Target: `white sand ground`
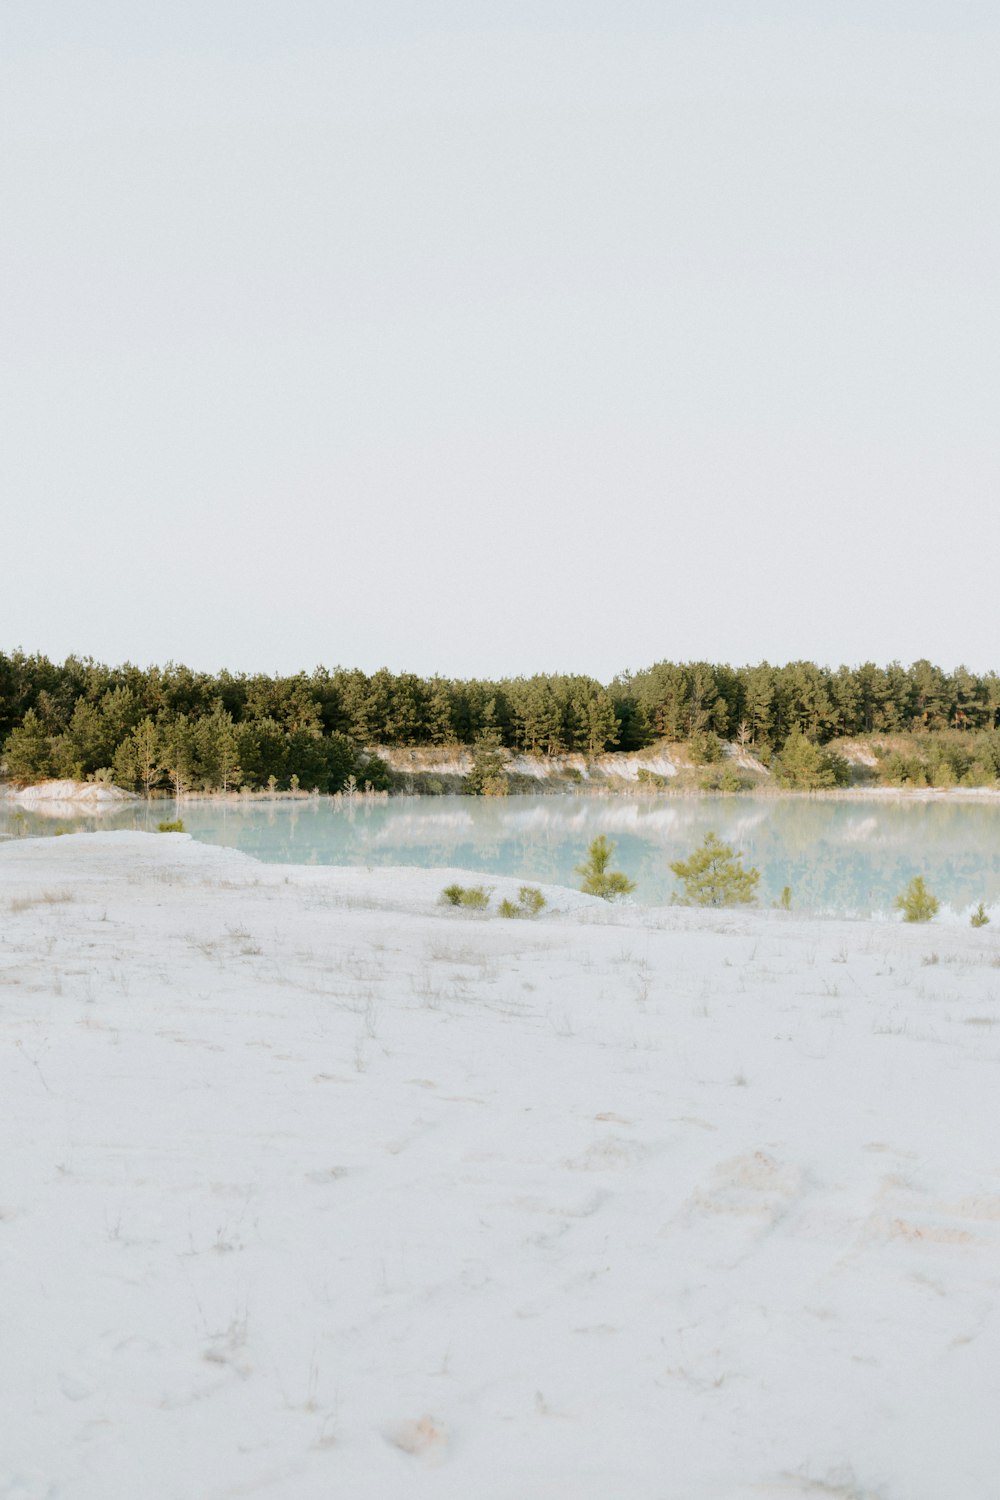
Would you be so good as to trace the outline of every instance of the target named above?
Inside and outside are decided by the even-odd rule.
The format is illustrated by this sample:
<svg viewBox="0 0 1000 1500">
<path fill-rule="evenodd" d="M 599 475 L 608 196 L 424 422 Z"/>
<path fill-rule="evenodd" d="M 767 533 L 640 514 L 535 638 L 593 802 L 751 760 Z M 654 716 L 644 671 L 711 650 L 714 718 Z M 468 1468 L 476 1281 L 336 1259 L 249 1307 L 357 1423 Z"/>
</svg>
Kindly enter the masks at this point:
<svg viewBox="0 0 1000 1500">
<path fill-rule="evenodd" d="M 0 850 L 0 1496 L 5 1500 L 329 1500 L 788 1500 L 990 1500 L 1000 1494 L 1000 936 L 987 929 L 808 920 L 789 914 L 619 910 L 564 891 L 537 923 L 475 917 L 435 905 L 443 872 L 282 869 L 177 836 L 113 833 L 7 843 Z"/>
</svg>

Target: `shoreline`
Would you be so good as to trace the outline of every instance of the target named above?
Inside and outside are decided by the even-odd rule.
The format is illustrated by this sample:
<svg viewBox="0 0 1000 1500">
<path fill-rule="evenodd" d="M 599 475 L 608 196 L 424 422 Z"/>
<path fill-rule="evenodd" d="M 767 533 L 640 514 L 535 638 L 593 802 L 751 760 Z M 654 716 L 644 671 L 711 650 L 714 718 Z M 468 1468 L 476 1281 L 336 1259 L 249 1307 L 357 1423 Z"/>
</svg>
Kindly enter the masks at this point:
<svg viewBox="0 0 1000 1500">
<path fill-rule="evenodd" d="M 489 797 L 449 790 L 438 792 L 396 789 L 386 792 L 255 791 L 185 791 L 179 798 L 168 792 L 158 792 L 149 797 L 122 792 L 120 797 L 104 800 L 86 795 L 94 784 L 79 783 L 85 794 L 73 797 L 20 799 L 20 789 L 9 783 L 0 783 L 0 802 L 27 812 L 44 812 L 57 801 L 79 813 L 99 815 L 132 806 L 181 806 L 185 804 L 258 805 L 290 803 L 307 804 L 317 801 L 362 805 L 411 798 L 432 803 L 449 798 L 465 801 L 506 801 L 523 797 L 607 798 L 618 800 L 664 801 L 677 800 L 720 800 L 735 801 L 783 799 L 821 801 L 1000 801 L 1000 787 L 916 787 L 864 786 L 807 790 L 759 784 L 736 791 L 681 787 L 655 787 L 592 783 L 560 785 L 556 788 L 518 788 L 500 796 Z"/>
</svg>

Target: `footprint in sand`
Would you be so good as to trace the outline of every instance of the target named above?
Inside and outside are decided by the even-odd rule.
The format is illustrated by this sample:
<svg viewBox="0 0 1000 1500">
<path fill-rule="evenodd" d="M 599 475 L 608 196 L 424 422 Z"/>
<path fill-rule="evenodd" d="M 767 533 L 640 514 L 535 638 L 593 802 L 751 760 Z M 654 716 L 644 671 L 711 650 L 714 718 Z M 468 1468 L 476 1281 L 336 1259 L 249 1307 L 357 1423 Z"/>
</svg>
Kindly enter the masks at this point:
<svg viewBox="0 0 1000 1500">
<path fill-rule="evenodd" d="M 714 1170 L 709 1185 L 695 1191 L 688 1203 L 688 1209 L 699 1214 L 726 1215 L 759 1220 L 770 1226 L 779 1222 L 802 1191 L 802 1173 L 797 1166 L 783 1163 L 763 1151 L 757 1151 L 721 1162 Z"/>
<path fill-rule="evenodd" d="M 1000 1242 L 1000 1198 L 996 1195 L 969 1195 L 953 1200 L 935 1199 L 905 1178 L 892 1174 L 883 1178 L 862 1231 L 862 1241 L 903 1242 L 937 1245 L 993 1246 Z"/>
<path fill-rule="evenodd" d="M 580 1156 L 566 1161 L 565 1165 L 572 1170 L 592 1172 L 623 1169 L 638 1164 L 648 1153 L 647 1147 L 619 1136 L 612 1135 L 592 1143 Z"/>
</svg>

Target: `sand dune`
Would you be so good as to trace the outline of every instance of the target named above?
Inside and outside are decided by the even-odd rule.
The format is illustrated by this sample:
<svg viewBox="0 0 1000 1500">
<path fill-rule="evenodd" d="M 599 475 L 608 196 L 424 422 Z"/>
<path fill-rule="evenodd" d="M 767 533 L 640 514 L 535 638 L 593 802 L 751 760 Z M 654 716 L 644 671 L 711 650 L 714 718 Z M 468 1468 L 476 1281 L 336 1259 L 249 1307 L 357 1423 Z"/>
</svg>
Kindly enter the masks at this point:
<svg viewBox="0 0 1000 1500">
<path fill-rule="evenodd" d="M 4 1148 L 0 1198 L 0 1496 L 5 1500 L 221 1500 L 225 1497 L 490 1500 L 745 1500 L 841 1496 L 856 1500 L 982 1500 L 997 1493 L 996 1371 L 1000 1368 L 1000 1161 L 996 1149 L 1000 942 L 995 929 L 806 920 L 794 914 L 618 909 L 558 888 L 538 921 L 505 921 L 440 907 L 437 893 L 457 872 L 276 867 L 177 836 L 112 833 L 6 843 L 0 850 L 0 988 Z"/>
</svg>

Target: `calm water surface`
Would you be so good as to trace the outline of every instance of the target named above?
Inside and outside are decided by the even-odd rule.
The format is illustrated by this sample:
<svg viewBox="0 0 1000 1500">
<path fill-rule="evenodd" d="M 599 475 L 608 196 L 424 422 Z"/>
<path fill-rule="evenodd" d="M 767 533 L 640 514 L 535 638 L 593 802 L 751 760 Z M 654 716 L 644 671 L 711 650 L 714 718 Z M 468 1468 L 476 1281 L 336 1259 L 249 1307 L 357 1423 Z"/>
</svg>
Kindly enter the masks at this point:
<svg viewBox="0 0 1000 1500">
<path fill-rule="evenodd" d="M 180 811 L 188 831 L 197 839 L 237 848 L 268 862 L 384 866 L 449 866 L 577 887 L 575 870 L 592 838 L 603 832 L 618 844 L 614 863 L 637 881 L 636 899 L 655 904 L 668 902 L 678 885 L 667 866 L 690 853 L 709 829 L 744 852 L 746 862 L 761 869 L 760 901 L 767 905 L 789 884 L 796 910 L 865 914 L 891 910 L 894 897 L 915 873 L 924 875 L 931 890 L 953 908 L 1000 901 L 1000 802 L 837 800 L 797 798 L 657 798 L 513 796 L 505 799 L 399 797 L 387 801 L 308 799 L 280 801 L 185 802 Z M 174 815 L 174 803 L 161 801 L 103 814 L 47 816 L 0 802 L 0 835 L 33 836 L 80 829 L 149 828 Z"/>
</svg>

